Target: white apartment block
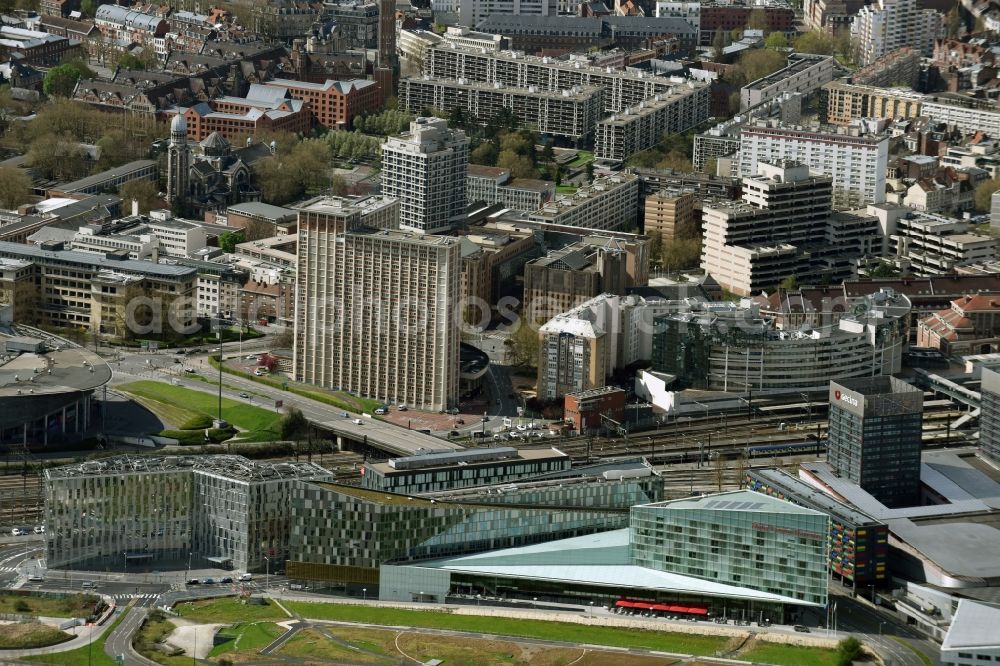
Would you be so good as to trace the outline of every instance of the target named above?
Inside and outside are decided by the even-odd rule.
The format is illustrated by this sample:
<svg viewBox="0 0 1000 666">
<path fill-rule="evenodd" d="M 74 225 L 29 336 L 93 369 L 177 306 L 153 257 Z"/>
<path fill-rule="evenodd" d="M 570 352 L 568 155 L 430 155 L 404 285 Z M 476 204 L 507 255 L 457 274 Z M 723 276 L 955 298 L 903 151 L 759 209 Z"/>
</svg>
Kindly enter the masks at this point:
<svg viewBox="0 0 1000 666">
<path fill-rule="evenodd" d="M 409 132 L 388 138 L 382 147 L 382 191 L 384 195 L 398 199 L 400 203 L 400 228 L 421 233 L 434 233 L 450 229 L 463 213 L 466 205 L 465 184 L 470 142 L 463 131 L 449 129 L 445 119 L 419 117 L 411 123 Z"/>
<path fill-rule="evenodd" d="M 317 198 L 299 209 L 294 354 L 295 379 L 394 403 L 404 403 L 421 409 L 438 410 L 454 407 L 459 394 L 459 318 L 454 311 L 461 296 L 460 239 L 404 232 L 395 228 L 398 222 L 374 210 L 365 215 L 362 206 L 345 199 Z"/>
<path fill-rule="evenodd" d="M 888 245 L 888 254 L 894 263 L 917 277 L 939 275 L 953 272 L 956 267 L 990 261 L 997 256 L 997 239 L 970 231 L 970 225 L 964 221 L 893 206 L 869 206 L 869 213 L 877 216 L 884 223 Z"/>
<path fill-rule="evenodd" d="M 201 225 L 173 218 L 168 210 L 155 210 L 150 212 L 147 220 L 144 225 L 148 232 L 159 240 L 161 253 L 171 256 L 190 256 L 207 245 L 205 229 Z"/>
<path fill-rule="evenodd" d="M 1000 137 L 1000 111 L 996 107 L 972 100 L 967 101 L 940 97 L 936 98 L 927 97 L 922 105 L 921 114 L 937 122 L 943 123 L 956 128 L 967 134 L 971 134 L 981 131 L 991 137 Z"/>
<path fill-rule="evenodd" d="M 603 230 L 627 231 L 637 227 L 639 206 L 639 179 L 636 174 L 625 172 L 609 176 L 595 178 L 591 185 L 582 187 L 571 195 L 558 195 L 529 216 L 530 220 L 554 225 L 569 226 Z"/>
<path fill-rule="evenodd" d="M 665 134 L 680 134 L 700 124 L 709 118 L 711 101 L 709 85 L 702 83 L 677 79 L 676 86 L 619 113 L 614 114 L 597 123 L 595 141 L 595 155 L 598 159 L 623 161 L 633 154 L 652 147 L 660 142 Z"/>
<path fill-rule="evenodd" d="M 655 16 L 660 17 L 672 17 L 684 19 L 688 22 L 695 28 L 696 32 L 700 34 L 700 25 L 701 2 L 690 2 L 671 0 L 657 0 L 655 7 Z"/>
<path fill-rule="evenodd" d="M 943 36 L 943 23 L 941 14 L 934 10 L 917 8 L 916 0 L 877 0 L 871 4 L 862 7 L 851 24 L 851 36 L 859 51 L 859 64 L 866 67 L 879 58 L 902 47 L 911 47 L 925 56 L 932 55 L 934 40 Z"/>
<path fill-rule="evenodd" d="M 558 16 L 558 0 L 460 0 L 459 23 L 464 26 L 475 26 L 492 14 L 546 16 Z"/>
<path fill-rule="evenodd" d="M 773 99 L 786 92 L 808 94 L 834 79 L 834 58 L 830 56 L 792 53 L 789 57 L 786 67 L 748 84 L 741 89 L 741 110 L 746 110 Z"/>
<path fill-rule="evenodd" d="M 522 125 L 531 125 L 540 133 L 552 136 L 559 136 L 578 141 L 591 137 L 598 120 L 603 114 L 601 89 L 595 86 L 580 86 L 558 91 L 539 90 L 535 87 L 523 88 L 501 87 L 484 83 L 419 77 L 400 79 L 398 97 L 400 108 L 418 114 L 424 109 L 439 110 L 446 113 L 458 108 L 485 124 L 503 109 L 514 113 Z"/>
<path fill-rule="evenodd" d="M 888 134 L 873 135 L 863 134 L 856 128 L 839 128 L 835 130 L 805 129 L 767 121 L 760 121 L 743 127 L 740 136 L 740 152 L 739 173 L 742 177 L 757 174 L 759 163 L 792 160 L 807 164 L 812 171 L 830 176 L 833 180 L 834 195 L 833 206 L 839 208 L 857 208 L 866 204 L 884 202 L 888 156 Z"/>
<path fill-rule="evenodd" d="M 490 205 L 499 204 L 511 209 L 524 212 L 531 212 L 540 208 L 555 196 L 555 186 L 553 182 L 533 179 L 511 179 L 510 169 L 470 164 L 466 182 L 467 199 L 469 203 L 480 201 Z"/>
<path fill-rule="evenodd" d="M 449 26 L 442 37 L 444 41 L 459 47 L 490 51 L 500 51 L 504 43 L 504 39 L 502 35 L 482 32 L 476 32 L 465 26 Z"/>
</svg>

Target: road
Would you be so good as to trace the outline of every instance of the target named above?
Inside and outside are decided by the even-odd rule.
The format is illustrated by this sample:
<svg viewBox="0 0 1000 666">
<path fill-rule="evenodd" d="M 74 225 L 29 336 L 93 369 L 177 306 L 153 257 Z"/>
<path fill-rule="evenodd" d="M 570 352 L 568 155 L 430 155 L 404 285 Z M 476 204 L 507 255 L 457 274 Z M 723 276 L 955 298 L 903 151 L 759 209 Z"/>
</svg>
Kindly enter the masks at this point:
<svg viewBox="0 0 1000 666">
<path fill-rule="evenodd" d="M 875 609 L 867 603 L 851 597 L 849 591 L 838 589 L 836 583 L 831 582 L 831 603 L 837 603 L 837 630 L 852 633 L 865 643 L 875 647 L 887 666 L 923 666 L 923 662 L 913 650 L 917 650 L 930 658 L 933 664 L 940 664 L 940 646 L 914 631 L 890 613 Z M 900 644 L 900 640 L 913 648 L 912 649 Z"/>
</svg>

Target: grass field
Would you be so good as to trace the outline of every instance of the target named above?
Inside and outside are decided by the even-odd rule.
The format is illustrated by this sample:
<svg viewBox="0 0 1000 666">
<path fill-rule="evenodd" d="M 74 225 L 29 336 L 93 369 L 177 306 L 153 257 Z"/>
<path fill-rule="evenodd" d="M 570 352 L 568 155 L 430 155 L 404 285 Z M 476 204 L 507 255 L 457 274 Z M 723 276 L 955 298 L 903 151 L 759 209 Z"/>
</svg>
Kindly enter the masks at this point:
<svg viewBox="0 0 1000 666">
<path fill-rule="evenodd" d="M 230 652 L 251 650 L 255 651 L 267 646 L 285 632 L 282 628 L 271 622 L 249 622 L 222 628 L 216 636 L 229 639 L 216 645 L 210 653 L 209 657 L 215 657 Z"/>
<path fill-rule="evenodd" d="M 579 150 L 576 158 L 568 163 L 569 168 L 579 168 L 594 160 L 594 156 L 592 152 L 581 150 Z"/>
<path fill-rule="evenodd" d="M 21 658 L 26 661 L 53 664 L 57 664 L 61 666 L 118 666 L 117 662 L 105 654 L 104 649 L 105 642 L 110 633 L 124 618 L 128 610 L 119 614 L 118 618 L 103 630 L 103 634 L 90 645 L 68 651 L 25 657 Z M 96 627 L 94 631 L 102 631 Z"/>
<path fill-rule="evenodd" d="M 305 629 L 297 634 L 285 643 L 280 651 L 282 656 L 308 660 L 319 660 L 335 663 L 368 664 L 378 665 L 398 663 L 398 660 L 389 661 L 386 657 L 368 654 L 330 640 L 325 637 L 316 629 Z"/>
<path fill-rule="evenodd" d="M 177 424 L 183 423 L 200 415 L 215 417 L 218 413 L 218 397 L 210 394 L 161 382 L 149 381 L 137 381 L 119 386 L 117 389 L 136 398 L 156 413 Z M 276 412 L 249 405 L 239 401 L 223 398 L 222 403 L 222 415 L 225 420 L 246 431 L 239 436 L 240 440 L 257 441 L 264 441 L 277 438 L 279 432 L 281 415 Z"/>
<path fill-rule="evenodd" d="M 575 624 L 506 618 L 459 615 L 443 612 L 370 607 L 366 606 L 297 602 L 288 601 L 283 604 L 291 611 L 309 619 L 335 620 L 383 625 L 435 628 L 512 636 L 621 647 L 629 647 L 698 655 L 711 655 L 725 646 L 729 639 L 722 637 L 623 629 Z"/>
<path fill-rule="evenodd" d="M 748 651 L 736 655 L 736 659 L 758 663 L 772 664 L 776 666 L 835 666 L 837 662 L 837 650 L 797 646 L 763 642 L 759 642 Z"/>
<path fill-rule="evenodd" d="M 66 618 L 77 617 L 89 617 L 98 601 L 97 596 L 77 594 L 61 598 L 36 596 L 28 594 L 0 594 L 0 613 L 15 613 L 38 616 Z"/>
<path fill-rule="evenodd" d="M 560 194 L 574 194 L 579 189 L 575 186 L 569 185 L 560 185 L 556 187 L 556 192 Z"/>
<path fill-rule="evenodd" d="M 51 626 L 35 622 L 28 623 L 16 623 L 0 625 L 0 649 L 27 649 L 51 646 L 72 639 L 71 635 Z"/>
<path fill-rule="evenodd" d="M 265 620 L 283 620 L 289 618 L 275 603 L 269 603 L 264 605 L 244 604 L 234 597 L 226 597 L 220 599 L 196 601 L 179 604 L 172 609 L 180 616 L 191 621 L 207 623 L 232 623 L 249 622 Z"/>
</svg>

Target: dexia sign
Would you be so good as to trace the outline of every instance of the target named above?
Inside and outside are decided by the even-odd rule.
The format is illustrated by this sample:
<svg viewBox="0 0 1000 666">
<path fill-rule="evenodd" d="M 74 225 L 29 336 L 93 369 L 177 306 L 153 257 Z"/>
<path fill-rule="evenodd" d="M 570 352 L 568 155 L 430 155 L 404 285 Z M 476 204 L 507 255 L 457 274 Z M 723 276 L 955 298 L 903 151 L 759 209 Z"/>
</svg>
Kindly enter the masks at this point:
<svg viewBox="0 0 1000 666">
<path fill-rule="evenodd" d="M 848 394 L 843 393 L 839 390 L 834 390 L 834 396 L 835 400 L 839 402 L 843 402 L 854 407 L 859 407 L 859 403 L 858 399 Z"/>
</svg>

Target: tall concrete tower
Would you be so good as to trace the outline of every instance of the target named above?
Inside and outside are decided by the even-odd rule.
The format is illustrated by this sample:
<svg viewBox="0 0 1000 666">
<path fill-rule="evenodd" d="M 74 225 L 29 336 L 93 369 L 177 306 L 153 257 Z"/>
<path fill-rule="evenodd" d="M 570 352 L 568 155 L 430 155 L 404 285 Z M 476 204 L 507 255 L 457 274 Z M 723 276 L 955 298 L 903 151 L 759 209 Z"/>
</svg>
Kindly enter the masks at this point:
<svg viewBox="0 0 1000 666">
<path fill-rule="evenodd" d="M 191 154 L 188 144 L 186 120 L 182 114 L 178 113 L 171 121 L 167 160 L 168 164 L 167 185 L 167 199 L 169 203 L 182 205 L 188 193 L 188 183 Z"/>
<path fill-rule="evenodd" d="M 380 88 L 383 102 L 395 94 L 395 86 L 397 78 L 398 60 L 396 54 L 395 0 L 379 0 L 378 47 L 378 55 L 375 79 Z"/>
</svg>

